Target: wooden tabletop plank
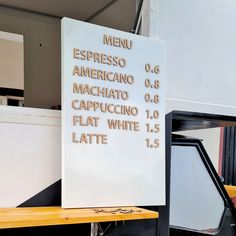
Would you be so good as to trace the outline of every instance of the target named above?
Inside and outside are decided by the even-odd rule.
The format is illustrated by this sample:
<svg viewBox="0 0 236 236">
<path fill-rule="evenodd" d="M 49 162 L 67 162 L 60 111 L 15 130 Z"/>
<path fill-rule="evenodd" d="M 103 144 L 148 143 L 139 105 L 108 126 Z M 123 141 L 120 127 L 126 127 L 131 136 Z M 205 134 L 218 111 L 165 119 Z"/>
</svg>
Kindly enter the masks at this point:
<svg viewBox="0 0 236 236">
<path fill-rule="evenodd" d="M 0 229 L 9 228 L 31 227 L 38 226 L 60 225 L 69 224 L 89 223 L 96 222 L 120 221 L 129 220 L 152 219 L 158 218 L 158 212 L 147 210 L 142 208 L 134 207 L 107 208 L 99 208 L 77 209 L 63 209 L 60 207 L 29 207 L 25 208 L 0 208 Z"/>
</svg>

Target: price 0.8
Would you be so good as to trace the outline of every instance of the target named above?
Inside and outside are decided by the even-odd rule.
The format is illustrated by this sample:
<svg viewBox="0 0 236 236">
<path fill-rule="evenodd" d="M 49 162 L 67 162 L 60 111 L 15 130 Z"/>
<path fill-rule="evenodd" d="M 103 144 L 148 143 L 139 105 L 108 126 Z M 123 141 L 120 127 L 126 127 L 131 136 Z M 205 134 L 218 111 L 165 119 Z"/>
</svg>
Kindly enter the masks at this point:
<svg viewBox="0 0 236 236">
<path fill-rule="evenodd" d="M 145 79 L 145 84 L 146 88 L 153 88 L 158 89 L 160 85 L 160 84 L 159 80 L 154 80 L 154 81 L 153 85 L 150 80 L 151 79 Z"/>
<path fill-rule="evenodd" d="M 154 103 L 158 103 L 159 101 L 159 96 L 158 95 L 154 95 L 152 99 L 151 95 L 148 93 L 146 93 L 144 97 L 146 103 L 147 102 Z"/>
<path fill-rule="evenodd" d="M 152 66 L 151 65 L 147 63 L 146 65 L 145 63 L 145 71 L 149 73 L 149 72 L 153 73 L 158 74 L 160 73 L 160 69 L 159 65 L 155 65 L 152 69 Z"/>
<path fill-rule="evenodd" d="M 148 148 L 152 148 L 150 149 L 154 148 L 158 148 L 160 145 L 160 140 L 159 139 L 155 139 L 154 138 L 153 143 L 150 138 L 146 138 L 146 147 Z"/>
</svg>

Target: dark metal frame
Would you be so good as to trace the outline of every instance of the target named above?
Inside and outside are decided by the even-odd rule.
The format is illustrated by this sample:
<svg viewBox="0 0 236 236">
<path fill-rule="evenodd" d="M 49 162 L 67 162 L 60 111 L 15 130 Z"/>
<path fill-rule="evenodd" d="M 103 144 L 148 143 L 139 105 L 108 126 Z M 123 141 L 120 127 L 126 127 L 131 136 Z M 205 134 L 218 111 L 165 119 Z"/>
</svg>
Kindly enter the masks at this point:
<svg viewBox="0 0 236 236">
<path fill-rule="evenodd" d="M 226 127 L 224 130 L 223 158 L 222 163 L 222 176 L 224 179 L 224 183 L 230 185 L 236 185 L 236 127 L 230 126 L 232 127 Z"/>
<path fill-rule="evenodd" d="M 202 113 L 191 112 L 181 111 L 172 111 L 166 115 L 166 177 L 166 206 L 162 207 L 159 207 L 159 211 L 160 215 L 158 225 L 158 236 L 169 236 L 169 223 L 170 201 L 170 184 L 171 162 L 171 156 L 172 136 L 172 132 L 178 131 L 182 131 L 200 129 L 212 128 L 217 127 L 236 126 L 236 117 L 230 116 L 219 115 Z M 201 151 L 202 155 L 206 155 L 208 157 L 208 161 L 204 161 L 208 171 L 213 178 L 215 183 L 218 187 L 218 191 L 222 194 L 225 202 L 235 216 L 235 211 L 233 205 L 230 200 L 226 191 L 220 179 L 217 175 L 218 175 L 209 159 L 208 155 L 205 151 Z M 201 147 L 202 143 L 198 145 Z"/>
<path fill-rule="evenodd" d="M 196 147 L 198 152 L 199 152 L 201 159 L 209 174 L 224 202 L 224 206 L 225 208 L 221 218 L 221 221 L 218 228 L 217 227 L 216 231 L 211 233 L 211 234 L 216 235 L 222 235 L 221 231 L 223 229 L 227 212 L 230 211 L 234 219 L 236 219 L 236 211 L 232 202 L 224 187 L 224 186 L 217 173 L 201 141 L 197 139 L 185 138 L 181 139 L 172 139 L 172 146 L 187 146 Z M 204 233 L 202 232 L 189 229 L 189 232 L 192 232 L 200 235 Z M 170 225 L 170 228 L 184 230 L 186 231 L 187 229 L 180 228 L 173 226 Z M 208 234 L 205 233 L 207 236 Z"/>
<path fill-rule="evenodd" d="M 188 138 L 184 139 L 173 139 L 172 142 L 172 146 L 189 146 L 196 147 L 200 155 L 202 161 L 207 170 L 217 189 L 224 201 L 225 205 L 230 207 L 230 208 L 236 216 L 235 208 L 234 207 L 225 189 L 223 184 L 220 179 L 217 172 L 216 171 L 203 145 L 200 140 L 196 139 L 193 139 Z"/>
<path fill-rule="evenodd" d="M 130 29 L 131 33 L 135 33 L 138 26 L 139 17 L 140 17 L 143 4 L 143 0 L 140 0 L 136 14 L 133 26 L 131 30 Z"/>
</svg>

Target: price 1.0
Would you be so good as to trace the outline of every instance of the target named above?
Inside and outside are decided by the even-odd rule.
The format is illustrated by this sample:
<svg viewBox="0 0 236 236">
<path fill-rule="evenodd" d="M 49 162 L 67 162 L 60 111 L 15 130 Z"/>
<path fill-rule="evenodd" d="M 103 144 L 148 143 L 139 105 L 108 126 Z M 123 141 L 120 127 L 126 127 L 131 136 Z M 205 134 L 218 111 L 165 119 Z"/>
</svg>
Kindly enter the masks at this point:
<svg viewBox="0 0 236 236">
<path fill-rule="evenodd" d="M 158 148 L 160 145 L 160 140 L 159 139 L 155 139 L 151 140 L 150 138 L 146 138 L 146 147 L 148 148 L 152 148 L 150 149 L 154 148 Z"/>
<path fill-rule="evenodd" d="M 150 110 L 146 110 L 145 113 L 146 111 L 146 118 L 149 119 L 158 119 L 159 115 L 159 112 L 156 110 L 155 110 L 151 112 Z"/>
</svg>

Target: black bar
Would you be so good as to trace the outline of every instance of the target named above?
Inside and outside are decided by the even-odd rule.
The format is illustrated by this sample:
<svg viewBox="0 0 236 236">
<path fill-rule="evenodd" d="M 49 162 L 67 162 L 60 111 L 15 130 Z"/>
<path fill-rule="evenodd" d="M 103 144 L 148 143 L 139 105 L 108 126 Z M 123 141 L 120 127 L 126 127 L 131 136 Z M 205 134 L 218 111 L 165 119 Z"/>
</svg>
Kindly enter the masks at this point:
<svg viewBox="0 0 236 236">
<path fill-rule="evenodd" d="M 143 3 L 143 0 L 140 0 L 139 7 L 138 5 L 138 10 L 137 10 L 134 22 L 133 27 L 131 30 L 132 33 L 135 33 L 137 27 L 139 16 L 140 16 Z"/>
<path fill-rule="evenodd" d="M 19 89 L 7 88 L 0 87 L 0 95 L 3 96 L 13 96 L 24 97 L 24 90 Z"/>
<path fill-rule="evenodd" d="M 172 113 L 170 113 L 166 115 L 166 121 L 165 119 L 166 125 L 165 123 L 166 129 L 166 164 L 165 162 L 166 168 L 166 205 L 164 206 L 160 206 L 158 210 L 160 215 L 158 222 L 158 236 L 169 236 L 169 221 L 170 201 L 170 181 L 171 161 L 171 153 L 172 133 Z"/>
<path fill-rule="evenodd" d="M 229 184 L 229 164 L 230 156 L 229 158 L 230 154 L 230 127 L 226 127 L 225 130 L 225 138 L 224 136 L 225 142 L 225 152 L 223 160 L 224 165 L 224 169 L 223 176 L 225 181 L 224 182 L 225 184 Z"/>
<path fill-rule="evenodd" d="M 233 128 L 233 140 L 232 155 L 233 162 L 232 169 L 232 184 L 235 185 L 236 185 L 236 172 L 235 174 L 236 168 L 236 160 L 235 162 L 236 154 L 236 129 L 235 127 L 231 127 Z"/>
</svg>

